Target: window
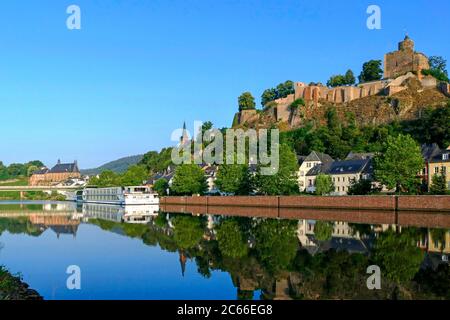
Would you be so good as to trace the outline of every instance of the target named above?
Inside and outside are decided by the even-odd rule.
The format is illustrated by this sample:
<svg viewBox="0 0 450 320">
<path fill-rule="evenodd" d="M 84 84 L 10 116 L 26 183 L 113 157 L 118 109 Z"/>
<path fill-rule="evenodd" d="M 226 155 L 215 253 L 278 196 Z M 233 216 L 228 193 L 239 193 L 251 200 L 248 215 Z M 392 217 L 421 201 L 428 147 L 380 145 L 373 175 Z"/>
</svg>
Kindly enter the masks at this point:
<svg viewBox="0 0 450 320">
<path fill-rule="evenodd" d="M 437 174 L 439 173 L 439 167 L 435 167 L 434 170 L 435 168 L 434 173 Z"/>
<path fill-rule="evenodd" d="M 449 158 L 449 153 L 445 153 L 442 155 L 442 159 L 444 160 L 448 160 Z"/>
<path fill-rule="evenodd" d="M 441 173 L 445 175 L 446 173 L 446 168 L 447 167 L 443 166 L 441 168 Z"/>
</svg>

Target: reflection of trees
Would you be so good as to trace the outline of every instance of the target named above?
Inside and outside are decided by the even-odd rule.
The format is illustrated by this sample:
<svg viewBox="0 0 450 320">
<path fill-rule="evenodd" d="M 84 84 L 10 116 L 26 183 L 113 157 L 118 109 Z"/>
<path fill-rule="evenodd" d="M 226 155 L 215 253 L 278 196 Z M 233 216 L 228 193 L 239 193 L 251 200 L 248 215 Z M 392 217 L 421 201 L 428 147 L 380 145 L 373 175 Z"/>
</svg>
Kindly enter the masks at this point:
<svg viewBox="0 0 450 320">
<path fill-rule="evenodd" d="M 375 241 L 373 255 L 350 253 L 342 249 L 322 251 L 313 255 L 299 247 L 296 235 L 297 221 L 269 219 L 219 218 L 215 228 L 217 241 L 214 237 L 203 237 L 208 231 L 203 217 L 195 217 L 187 215 L 170 215 L 172 224 L 169 224 L 165 214 L 161 214 L 151 224 L 134 227 L 119 223 L 100 223 L 114 231 L 120 229 L 122 233 L 132 236 L 141 237 L 144 243 L 153 246 L 159 245 L 162 250 L 180 253 L 180 261 L 192 260 L 197 266 L 197 272 L 206 278 L 211 277 L 213 270 L 219 270 L 230 274 L 238 299 L 251 299 L 256 290 L 261 290 L 261 297 L 265 299 L 280 298 L 280 289 L 286 287 L 290 297 L 312 299 L 372 299 L 448 297 L 450 285 L 448 266 L 439 267 L 437 273 L 430 269 L 418 271 L 423 258 L 421 252 L 415 245 L 417 238 L 423 236 L 424 230 L 419 228 L 402 228 L 402 234 L 391 231 L 380 233 Z M 382 277 L 382 290 L 368 290 L 366 284 L 367 277 L 366 268 L 372 264 L 377 264 L 381 267 Z M 361 225 L 358 231 L 374 238 L 374 231 L 369 227 Z M 324 234 L 329 235 L 331 223 L 325 221 Z M 322 222 L 318 221 L 320 232 Z"/>
<path fill-rule="evenodd" d="M 31 223 L 27 217 L 21 217 L 17 218 L 0 218 L 0 236 L 5 230 L 12 234 L 25 234 L 33 236 L 38 236 L 42 234 L 45 229 Z"/>
<path fill-rule="evenodd" d="M 239 258 L 247 255 L 248 251 L 248 246 L 247 242 L 238 222 L 235 220 L 227 220 L 221 223 L 217 231 L 217 237 L 219 245 L 220 250 L 223 255 L 234 258 Z"/>
<path fill-rule="evenodd" d="M 191 248 L 195 246 L 199 243 L 202 238 L 204 231 L 204 226 L 200 218 L 196 217 L 179 215 L 174 218 L 172 222 L 174 226 L 174 238 L 176 242 L 180 249 L 187 249 Z"/>
<path fill-rule="evenodd" d="M 283 270 L 288 269 L 296 254 L 296 252 L 299 246 L 296 234 L 297 221 L 268 219 L 262 221 L 257 225 L 255 230 L 256 244 L 256 251 L 260 260 L 271 273 L 275 274 Z"/>
<path fill-rule="evenodd" d="M 448 300 L 450 299 L 450 266 L 447 264 L 440 264 L 436 270 L 429 268 L 419 271 L 414 280 L 416 281 L 423 291 L 427 293 L 431 293 L 437 297 L 442 297 Z"/>
<path fill-rule="evenodd" d="M 314 230 L 315 238 L 320 241 L 327 241 L 331 239 L 332 238 L 333 228 L 333 223 L 324 221 L 316 221 L 314 228 Z"/>
<path fill-rule="evenodd" d="M 431 229 L 430 231 L 431 237 L 433 241 L 437 241 L 440 245 L 440 248 L 438 248 L 442 251 L 445 249 L 446 237 L 447 230 L 445 229 Z"/>
<path fill-rule="evenodd" d="M 423 252 L 415 245 L 415 239 L 408 232 L 396 233 L 389 229 L 387 232 L 380 234 L 376 241 L 374 248 L 374 261 L 380 266 L 383 273 L 388 279 L 399 282 L 399 283 L 411 280 L 418 271 L 423 259 Z"/>
</svg>

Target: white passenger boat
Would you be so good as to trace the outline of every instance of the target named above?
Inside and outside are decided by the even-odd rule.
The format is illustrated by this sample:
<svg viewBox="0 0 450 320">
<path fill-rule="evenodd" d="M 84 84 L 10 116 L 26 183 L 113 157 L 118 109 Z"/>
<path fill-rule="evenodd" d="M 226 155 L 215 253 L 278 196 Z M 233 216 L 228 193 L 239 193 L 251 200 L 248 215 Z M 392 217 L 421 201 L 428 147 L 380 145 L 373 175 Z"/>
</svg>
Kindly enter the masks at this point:
<svg viewBox="0 0 450 320">
<path fill-rule="evenodd" d="M 126 187 L 93 188 L 86 188 L 82 190 L 81 201 L 87 203 L 113 204 L 116 205 L 159 205 L 159 199 L 158 194 L 153 192 L 147 186 L 128 186 Z"/>
</svg>

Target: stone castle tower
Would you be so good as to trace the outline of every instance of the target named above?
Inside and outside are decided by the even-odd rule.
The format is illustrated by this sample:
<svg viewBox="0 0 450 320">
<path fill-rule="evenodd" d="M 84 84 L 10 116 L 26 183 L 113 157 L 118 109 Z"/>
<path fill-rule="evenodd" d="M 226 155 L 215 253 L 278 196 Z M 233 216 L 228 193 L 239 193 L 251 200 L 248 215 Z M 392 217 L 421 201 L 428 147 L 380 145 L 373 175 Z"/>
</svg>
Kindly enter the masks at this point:
<svg viewBox="0 0 450 320">
<path fill-rule="evenodd" d="M 414 42 L 407 34 L 403 40 L 398 45 L 398 50 L 393 52 L 387 53 L 384 58 L 384 79 L 392 79 L 410 72 L 415 72 L 420 79 L 421 76 L 421 70 L 425 69 L 429 69 L 429 63 L 428 59 L 424 54 L 414 51 Z"/>
</svg>

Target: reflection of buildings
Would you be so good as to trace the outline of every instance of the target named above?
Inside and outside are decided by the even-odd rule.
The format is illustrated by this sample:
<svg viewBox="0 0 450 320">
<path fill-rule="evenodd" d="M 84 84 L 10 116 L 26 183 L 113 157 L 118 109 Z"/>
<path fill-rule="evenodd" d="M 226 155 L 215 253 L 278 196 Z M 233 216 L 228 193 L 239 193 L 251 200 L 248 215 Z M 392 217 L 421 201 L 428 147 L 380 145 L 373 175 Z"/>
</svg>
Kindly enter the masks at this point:
<svg viewBox="0 0 450 320">
<path fill-rule="evenodd" d="M 70 216 L 56 215 L 33 215 L 35 214 L 29 216 L 30 222 L 34 225 L 41 227 L 41 229 L 45 229 L 49 228 L 56 233 L 58 238 L 62 234 L 72 234 L 75 238 L 80 222 L 81 221 L 72 219 Z"/>
<path fill-rule="evenodd" d="M 426 233 L 419 240 L 417 244 L 420 248 L 430 253 L 437 253 L 450 254 L 450 230 L 435 230 L 435 231 L 428 229 Z"/>
<path fill-rule="evenodd" d="M 305 248 L 310 254 L 314 254 L 320 251 L 325 251 L 330 249 L 345 250 L 352 252 L 359 252 L 363 253 L 368 251 L 368 244 L 366 243 L 369 239 L 361 237 L 359 232 L 352 229 L 348 222 L 344 222 L 340 221 L 336 222 L 329 222 L 332 226 L 331 238 L 321 242 L 317 240 L 314 232 L 317 220 L 299 220 L 297 232 L 297 236 L 303 248 Z"/>
</svg>

